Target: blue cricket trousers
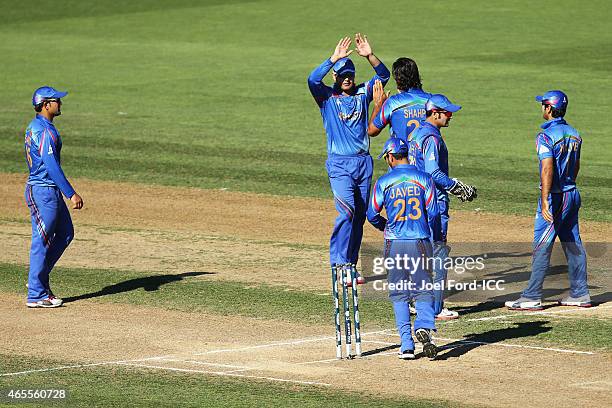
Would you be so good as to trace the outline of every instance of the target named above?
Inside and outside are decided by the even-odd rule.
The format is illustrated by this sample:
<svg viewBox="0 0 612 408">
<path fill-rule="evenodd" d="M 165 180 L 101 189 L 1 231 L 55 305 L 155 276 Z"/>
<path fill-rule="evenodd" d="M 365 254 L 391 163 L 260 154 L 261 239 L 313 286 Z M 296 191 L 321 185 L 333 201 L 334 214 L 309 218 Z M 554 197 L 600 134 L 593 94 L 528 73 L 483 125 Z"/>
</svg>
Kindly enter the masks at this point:
<svg viewBox="0 0 612 408">
<path fill-rule="evenodd" d="M 52 269 L 74 237 L 73 224 L 67 207 L 60 191 L 57 187 L 50 187 L 26 185 L 25 198 L 31 214 L 32 230 L 32 238 L 30 256 L 30 264 L 28 280 L 28 302 L 35 302 L 46 298 L 51 295 L 49 276 Z"/>
<path fill-rule="evenodd" d="M 570 285 L 570 296 L 577 297 L 588 295 L 586 253 L 583 247 L 579 233 L 578 214 L 581 203 L 581 199 L 578 189 L 562 193 L 551 193 L 548 199 L 554 222 L 549 224 L 541 215 L 541 198 L 539 202 L 534 225 L 534 237 L 531 275 L 527 288 L 523 291 L 522 296 L 529 299 L 540 300 L 542 296 L 542 289 L 545 275 L 549 267 L 552 250 L 555 239 L 559 236 L 568 264 L 568 270 Z"/>
<path fill-rule="evenodd" d="M 438 200 L 438 204 L 441 216 L 441 233 L 442 241 L 435 243 L 435 249 L 436 257 L 440 258 L 443 262 L 436 262 L 434 266 L 434 283 L 436 284 L 434 292 L 435 300 L 434 311 L 437 316 L 441 312 L 444 306 L 444 288 L 446 284 L 447 276 L 447 271 L 445 267 L 445 259 L 449 256 L 450 248 L 447 244 L 447 236 L 449 216 L 449 201 Z"/>
<path fill-rule="evenodd" d="M 369 154 L 359 155 L 338 155 L 330 154 L 326 162 L 326 167 L 338 214 L 330 240 L 330 265 L 350 263 L 356 264 L 358 260 L 369 197 L 369 193 L 373 171 L 373 160 Z"/>
<path fill-rule="evenodd" d="M 417 313 L 414 323 L 414 330 L 422 328 L 435 330 L 434 294 L 431 288 L 432 280 L 432 272 L 427 262 L 432 258 L 432 246 L 429 240 L 385 240 L 385 258 L 395 259 L 398 254 L 403 260 L 405 255 L 414 260 L 407 265 L 403 264 L 399 265 L 394 264 L 392 268 L 388 270 L 389 296 L 393 304 L 396 324 L 401 340 L 401 351 L 414 350 L 415 345 L 411 332 L 411 321 L 409 303 L 413 299 Z M 392 288 L 391 284 L 396 285 L 404 282 L 403 288 Z M 404 284 L 408 282 L 412 282 L 412 287 Z"/>
</svg>

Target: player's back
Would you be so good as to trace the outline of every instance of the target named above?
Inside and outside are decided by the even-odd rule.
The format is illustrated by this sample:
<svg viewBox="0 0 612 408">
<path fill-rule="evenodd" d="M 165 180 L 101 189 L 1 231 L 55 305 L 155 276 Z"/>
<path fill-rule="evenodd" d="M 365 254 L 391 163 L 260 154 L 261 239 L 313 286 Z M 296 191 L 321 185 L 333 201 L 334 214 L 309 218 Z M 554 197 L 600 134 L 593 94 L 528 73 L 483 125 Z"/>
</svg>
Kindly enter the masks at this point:
<svg viewBox="0 0 612 408">
<path fill-rule="evenodd" d="M 576 178 L 579 164 L 582 140 L 578 132 L 563 119 L 560 118 L 553 121 L 549 127 L 545 128 L 543 132 L 538 135 L 538 155 L 542 158 L 548 157 L 547 150 L 551 150 L 551 154 L 554 162 L 553 183 L 550 192 L 557 193 L 573 190 L 576 186 Z"/>
<path fill-rule="evenodd" d="M 54 186 L 55 184 L 48 173 L 43 161 L 42 154 L 47 153 L 55 155 L 58 161 L 60 160 L 61 140 L 59 134 L 51 123 L 42 116 L 38 115 L 30 123 L 25 132 L 24 146 L 26 162 L 30 172 L 27 183 L 33 185 L 50 186 Z M 53 138 L 56 149 L 50 152 L 43 152 L 43 138 L 48 137 Z"/>
<path fill-rule="evenodd" d="M 407 142 L 411 134 L 420 126 L 420 122 L 425 118 L 425 104 L 431 95 L 419 89 L 411 89 L 411 90 L 403 92 L 390 96 L 387 101 L 383 106 L 388 112 L 381 111 L 382 124 L 385 125 L 388 119 L 390 122 L 390 128 L 391 136 L 400 138 Z"/>
<path fill-rule="evenodd" d="M 382 191 L 384 195 L 384 206 L 388 219 L 385 230 L 385 239 L 430 239 L 430 228 L 428 223 L 427 206 L 434 197 L 435 190 L 431 177 L 426 173 L 418 170 L 412 165 L 398 165 L 378 180 L 380 189 L 375 189 L 374 194 L 378 191 Z"/>
</svg>

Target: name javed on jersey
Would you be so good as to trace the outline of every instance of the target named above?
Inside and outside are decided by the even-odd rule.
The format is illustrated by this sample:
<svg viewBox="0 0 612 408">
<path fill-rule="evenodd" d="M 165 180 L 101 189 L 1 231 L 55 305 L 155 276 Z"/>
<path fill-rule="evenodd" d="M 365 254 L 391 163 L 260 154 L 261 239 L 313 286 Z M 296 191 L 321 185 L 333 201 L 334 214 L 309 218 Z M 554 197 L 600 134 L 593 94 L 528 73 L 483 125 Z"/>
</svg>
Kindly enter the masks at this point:
<svg viewBox="0 0 612 408">
<path fill-rule="evenodd" d="M 420 194 L 420 188 L 415 185 L 411 185 L 406 187 L 402 187 L 392 188 L 390 192 L 390 199 L 399 198 L 409 196 L 416 196 Z"/>
</svg>

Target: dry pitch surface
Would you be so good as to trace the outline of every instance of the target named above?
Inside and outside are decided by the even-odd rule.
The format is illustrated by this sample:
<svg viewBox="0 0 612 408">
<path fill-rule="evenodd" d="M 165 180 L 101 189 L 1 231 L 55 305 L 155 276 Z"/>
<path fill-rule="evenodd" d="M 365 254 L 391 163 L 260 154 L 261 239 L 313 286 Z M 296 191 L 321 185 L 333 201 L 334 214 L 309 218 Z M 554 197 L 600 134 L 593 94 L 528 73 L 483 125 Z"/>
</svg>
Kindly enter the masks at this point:
<svg viewBox="0 0 612 408">
<path fill-rule="evenodd" d="M 93 364 L 129 365 L 154 370 L 166 370 L 261 379 L 360 390 L 377 394 L 424 398 L 440 398 L 459 402 L 497 406 L 567 406 L 584 407 L 612 405 L 611 355 L 599 351 L 567 349 L 563 347 L 533 347 L 507 342 L 492 344 L 473 344 L 474 349 L 458 357 L 432 362 L 424 358 L 409 363 L 397 360 L 393 347 L 398 341 L 394 329 L 366 324 L 364 350 L 389 349 L 354 361 L 338 361 L 333 358 L 333 325 L 316 326 L 235 316 L 231 317 L 177 312 L 148 307 L 100 303 L 82 300 L 53 311 L 25 310 L 22 297 L 8 294 L 0 308 L 5 324 L 2 342 L 8 354 L 29 355 L 31 349 L 39 349 L 39 357 Z M 313 289 L 328 290 L 326 248 L 330 226 L 335 216 L 330 201 L 279 197 L 219 191 L 144 186 L 79 180 L 75 183 L 85 199 L 86 209 L 73 215 L 77 237 L 61 261 L 62 266 L 128 269 L 174 273 L 196 270 L 215 272 L 214 278 L 298 287 L 305 279 Z M 26 264 L 30 234 L 27 210 L 23 202 L 23 176 L 2 174 L 1 192 L 0 262 Z M 449 241 L 529 242 L 533 219 L 454 211 Z M 606 319 L 612 318 L 612 305 L 604 304 L 589 310 L 550 308 L 545 311 L 552 318 L 591 316 Z M 582 223 L 584 241 L 606 241 L 610 235 L 610 224 Z M 378 232 L 367 226 L 364 241 L 376 246 L 382 240 Z M 53 330 L 60 338 L 52 344 L 43 341 L 47 330 Z M 453 342 L 441 330 L 439 344 Z M 26 328 L 40 326 L 39 335 Z"/>
</svg>

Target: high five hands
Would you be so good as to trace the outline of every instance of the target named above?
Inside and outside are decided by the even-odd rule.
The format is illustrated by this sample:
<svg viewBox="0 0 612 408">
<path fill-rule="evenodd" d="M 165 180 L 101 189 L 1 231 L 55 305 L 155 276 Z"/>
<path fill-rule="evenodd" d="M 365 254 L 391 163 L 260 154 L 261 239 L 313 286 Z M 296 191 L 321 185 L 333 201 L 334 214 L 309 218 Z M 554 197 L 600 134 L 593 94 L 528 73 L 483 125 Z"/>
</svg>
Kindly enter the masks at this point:
<svg viewBox="0 0 612 408">
<path fill-rule="evenodd" d="M 389 96 L 390 95 L 390 91 L 386 92 L 384 90 L 383 85 L 381 81 L 377 79 L 374 84 L 373 91 L 373 102 L 376 108 L 377 107 L 381 107 Z"/>
<path fill-rule="evenodd" d="M 360 33 L 356 33 L 355 36 L 355 44 L 356 48 L 353 50 L 349 49 L 352 41 L 350 37 L 343 37 L 338 43 L 330 59 L 332 63 L 349 56 L 353 51 L 357 51 L 357 55 L 368 58 L 372 54 L 372 50 L 366 36 Z"/>
</svg>

